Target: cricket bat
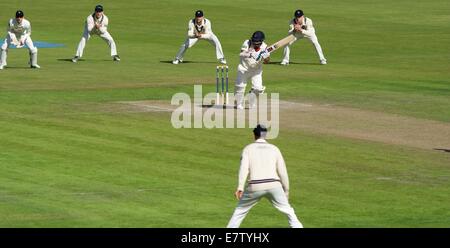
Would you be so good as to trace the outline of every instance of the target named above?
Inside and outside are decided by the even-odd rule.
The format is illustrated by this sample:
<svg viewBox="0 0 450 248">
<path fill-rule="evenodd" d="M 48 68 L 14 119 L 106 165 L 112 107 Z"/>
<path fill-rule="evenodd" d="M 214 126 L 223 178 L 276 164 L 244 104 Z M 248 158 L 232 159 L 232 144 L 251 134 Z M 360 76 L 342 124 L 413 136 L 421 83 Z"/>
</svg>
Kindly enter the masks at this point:
<svg viewBox="0 0 450 248">
<path fill-rule="evenodd" d="M 295 40 L 296 37 L 292 34 L 288 36 L 271 45 L 267 48 L 266 47 L 266 51 L 270 53 L 278 49 L 287 45 L 291 42 Z"/>
</svg>

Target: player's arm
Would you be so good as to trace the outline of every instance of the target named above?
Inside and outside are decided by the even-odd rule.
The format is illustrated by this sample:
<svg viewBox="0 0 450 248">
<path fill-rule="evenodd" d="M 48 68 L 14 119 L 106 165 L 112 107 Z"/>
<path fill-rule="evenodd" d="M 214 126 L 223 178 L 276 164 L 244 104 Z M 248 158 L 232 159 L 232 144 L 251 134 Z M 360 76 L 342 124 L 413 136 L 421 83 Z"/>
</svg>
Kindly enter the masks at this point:
<svg viewBox="0 0 450 248">
<path fill-rule="evenodd" d="M 288 34 L 294 34 L 295 30 L 295 26 L 294 23 L 291 22 L 289 26 L 289 29 Z"/>
<path fill-rule="evenodd" d="M 205 27 L 204 31 L 205 30 L 204 34 L 201 34 L 200 37 L 205 39 L 209 39 L 210 38 L 212 34 L 212 30 L 211 23 L 209 20 L 206 20 Z"/>
<path fill-rule="evenodd" d="M 277 147 L 277 158 L 276 167 L 278 175 L 280 178 L 281 183 L 286 195 L 288 196 L 289 192 L 289 180 L 288 176 L 285 162 L 283 157 L 281 153 Z"/>
<path fill-rule="evenodd" d="M 29 24 L 24 25 L 24 31 L 19 40 L 19 45 L 22 46 L 23 46 L 25 41 L 29 36 L 30 38 L 31 32 L 31 24 L 27 23 Z"/>
<path fill-rule="evenodd" d="M 194 24 L 191 20 L 188 25 L 188 31 L 187 36 L 190 38 L 197 38 L 197 35 L 196 30 L 194 26 Z"/>
<path fill-rule="evenodd" d="M 241 47 L 241 48 L 240 52 L 241 51 L 239 56 L 245 59 L 246 58 L 251 58 L 251 53 L 249 52 L 249 48 L 248 41 L 245 41 Z"/>
<path fill-rule="evenodd" d="M 302 25 L 302 33 L 305 35 L 311 35 L 315 33 L 315 31 L 312 20 L 308 18 L 308 19 L 304 25 Z"/>
<path fill-rule="evenodd" d="M 238 187 L 235 193 L 236 198 L 239 199 L 242 197 L 242 193 L 243 193 L 247 177 L 248 177 L 249 171 L 249 157 L 247 149 L 244 149 L 243 154 L 242 152 L 241 158 L 239 174 L 238 183 Z"/>
<path fill-rule="evenodd" d="M 86 21 L 87 25 L 88 32 L 90 32 L 94 29 L 95 25 L 94 18 L 91 16 L 89 16 Z"/>
</svg>

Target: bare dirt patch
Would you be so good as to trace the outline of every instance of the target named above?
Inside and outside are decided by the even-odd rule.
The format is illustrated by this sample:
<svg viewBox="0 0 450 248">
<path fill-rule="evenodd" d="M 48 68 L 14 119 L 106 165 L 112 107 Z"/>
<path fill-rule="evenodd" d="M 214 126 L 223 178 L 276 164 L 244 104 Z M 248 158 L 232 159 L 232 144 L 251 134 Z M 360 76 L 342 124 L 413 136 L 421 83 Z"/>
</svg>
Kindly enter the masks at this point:
<svg viewBox="0 0 450 248">
<path fill-rule="evenodd" d="M 336 106 L 326 104 L 304 103 L 284 101 L 280 101 L 280 126 L 282 129 L 286 128 L 308 132 L 369 141 L 379 142 L 388 144 L 401 145 L 424 149 L 450 149 L 450 124 L 442 122 L 397 115 L 346 107 Z M 134 112 L 171 112 L 177 108 L 177 106 L 173 106 L 167 101 L 135 101 L 131 102 L 116 102 L 114 109 L 119 111 Z"/>
</svg>

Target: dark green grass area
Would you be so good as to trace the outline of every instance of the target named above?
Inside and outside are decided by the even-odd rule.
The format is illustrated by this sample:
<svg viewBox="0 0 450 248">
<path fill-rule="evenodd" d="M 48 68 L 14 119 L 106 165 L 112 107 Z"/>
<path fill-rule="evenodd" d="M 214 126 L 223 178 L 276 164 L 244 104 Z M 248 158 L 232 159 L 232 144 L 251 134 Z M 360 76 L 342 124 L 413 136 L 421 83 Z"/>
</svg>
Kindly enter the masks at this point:
<svg viewBox="0 0 450 248">
<path fill-rule="evenodd" d="M 84 21 L 98 2 L 84 0 L 62 3 L 56 0 L 28 1 L 16 3 L 0 2 L 0 22 L 5 24 L 18 8 L 23 9 L 33 26 L 32 40 L 66 44 L 63 48 L 39 49 L 40 70 L 27 69 L 28 53 L 23 49 L 10 49 L 8 59 L 8 68 L 0 72 L 0 227 L 224 227 L 236 204 L 233 195 L 236 186 L 240 152 L 252 139 L 250 129 L 173 129 L 169 113 L 135 113 L 117 110 L 108 104 L 119 101 L 160 100 L 169 102 L 173 94 L 181 92 L 193 93 L 193 84 L 202 84 L 205 93 L 214 91 L 216 61 L 213 46 L 202 41 L 186 53 L 185 60 L 191 62 L 175 66 L 170 63 L 184 40 L 188 21 L 196 9 L 203 9 L 222 45 L 231 70 L 230 82 L 234 82 L 240 45 L 256 30 L 264 30 L 269 44 L 287 36 L 287 24 L 295 9 L 300 8 L 314 21 L 318 36 L 329 64 L 321 67 L 311 44 L 306 40 L 299 41 L 291 49 L 291 66 L 280 67 L 281 51 L 272 55 L 272 63 L 264 66 L 264 82 L 269 93 L 279 92 L 282 100 L 331 104 L 450 123 L 450 2 L 442 0 L 421 1 L 305 1 L 301 3 L 290 1 L 145 1 L 141 0 L 104 2 L 105 12 L 110 18 L 110 31 L 116 41 L 122 62 L 113 63 L 107 45 L 96 36 L 88 42 L 83 60 L 76 64 L 70 62 L 82 33 Z M 410 148 L 282 129 L 279 137 L 271 142 L 279 146 L 285 157 L 291 182 L 291 203 L 305 227 L 449 227 L 450 153 Z M 287 220 L 266 201 L 262 201 L 250 213 L 242 227 L 287 227 Z"/>
</svg>

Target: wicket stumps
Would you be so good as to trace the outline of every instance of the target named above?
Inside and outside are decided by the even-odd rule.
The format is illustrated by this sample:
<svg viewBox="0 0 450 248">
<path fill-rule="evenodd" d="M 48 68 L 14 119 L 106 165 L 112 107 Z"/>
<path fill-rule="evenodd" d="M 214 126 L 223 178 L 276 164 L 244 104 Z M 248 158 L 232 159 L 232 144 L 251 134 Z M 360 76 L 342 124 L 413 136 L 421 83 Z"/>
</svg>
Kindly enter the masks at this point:
<svg viewBox="0 0 450 248">
<path fill-rule="evenodd" d="M 220 98 L 224 99 L 223 100 L 222 102 L 224 106 L 228 104 L 228 84 L 229 80 L 228 73 L 229 71 L 228 66 L 224 65 L 220 65 L 216 67 L 216 100 L 215 104 L 220 106 Z M 221 82 L 221 86 L 219 89 L 219 80 Z"/>
</svg>

